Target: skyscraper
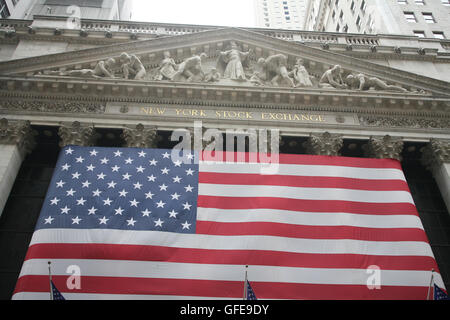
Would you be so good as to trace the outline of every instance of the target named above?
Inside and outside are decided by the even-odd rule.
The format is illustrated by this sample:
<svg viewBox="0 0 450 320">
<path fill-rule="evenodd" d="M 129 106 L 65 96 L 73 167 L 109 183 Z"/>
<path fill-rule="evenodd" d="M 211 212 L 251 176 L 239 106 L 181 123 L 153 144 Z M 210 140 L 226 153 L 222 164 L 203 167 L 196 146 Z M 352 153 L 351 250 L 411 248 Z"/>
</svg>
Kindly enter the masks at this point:
<svg viewBox="0 0 450 320">
<path fill-rule="evenodd" d="M 307 0 L 254 0 L 255 2 L 256 25 L 259 27 L 265 27 L 283 29 L 289 29 L 298 30 L 303 29 L 306 6 Z"/>
<path fill-rule="evenodd" d="M 395 34 L 414 35 L 419 37 L 436 38 L 449 38 L 450 22 L 449 16 L 450 12 L 450 0 L 395 0 L 389 1 L 375 0 L 371 1 L 365 0 L 308 0 L 304 29 L 309 30 L 335 32 L 362 33 L 371 34 Z"/>
</svg>

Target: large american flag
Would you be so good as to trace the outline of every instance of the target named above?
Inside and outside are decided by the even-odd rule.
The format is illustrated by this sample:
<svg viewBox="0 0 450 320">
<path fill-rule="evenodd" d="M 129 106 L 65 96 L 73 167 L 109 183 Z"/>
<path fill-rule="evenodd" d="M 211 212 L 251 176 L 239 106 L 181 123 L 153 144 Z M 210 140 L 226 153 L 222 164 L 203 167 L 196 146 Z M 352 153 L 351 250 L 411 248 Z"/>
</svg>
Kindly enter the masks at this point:
<svg viewBox="0 0 450 320">
<path fill-rule="evenodd" d="M 232 161 L 212 161 L 207 155 L 198 163 L 198 152 L 186 152 L 181 160 L 173 160 L 171 150 L 153 149 L 87 147 L 68 146 L 62 150 L 13 295 L 13 299 L 49 299 L 48 261 L 52 262 L 52 279 L 66 299 L 243 299 L 246 266 L 252 287 L 258 299 L 427 299 L 431 270 L 435 270 L 434 280 L 443 289 L 444 285 L 399 162 L 395 160 L 281 154 L 276 169 L 269 173 L 264 162 L 251 160 L 247 152 L 244 160 L 236 158 Z M 80 269 L 79 288 L 68 285 L 75 275 L 71 273 L 73 266 Z"/>
</svg>

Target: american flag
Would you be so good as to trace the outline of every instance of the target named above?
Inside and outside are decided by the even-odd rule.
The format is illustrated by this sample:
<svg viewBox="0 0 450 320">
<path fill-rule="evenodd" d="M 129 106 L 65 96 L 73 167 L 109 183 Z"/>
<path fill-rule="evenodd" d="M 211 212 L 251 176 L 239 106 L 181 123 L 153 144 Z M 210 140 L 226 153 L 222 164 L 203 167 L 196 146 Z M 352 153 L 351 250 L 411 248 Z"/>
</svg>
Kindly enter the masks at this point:
<svg viewBox="0 0 450 320">
<path fill-rule="evenodd" d="M 246 300 L 257 300 L 257 298 L 253 290 L 249 281 L 247 279 L 246 282 Z"/>
<path fill-rule="evenodd" d="M 207 154 L 198 162 L 198 152 L 186 152 L 181 160 L 171 159 L 172 150 L 154 149 L 85 147 L 68 146 L 62 150 L 13 295 L 13 299 L 48 299 L 47 261 L 52 261 L 53 280 L 66 299 L 242 299 L 245 265 L 259 299 L 427 299 L 430 269 L 438 270 L 436 263 L 399 162 L 395 160 L 280 154 L 276 170 L 268 173 L 262 157 L 254 162 L 246 152 L 244 161 L 235 157 L 233 161 L 211 161 L 211 154 Z M 74 265 L 80 269 L 80 288 L 67 285 L 73 275 L 67 273 L 68 267 Z M 435 282 L 444 289 L 440 273 L 435 272 Z"/>
</svg>

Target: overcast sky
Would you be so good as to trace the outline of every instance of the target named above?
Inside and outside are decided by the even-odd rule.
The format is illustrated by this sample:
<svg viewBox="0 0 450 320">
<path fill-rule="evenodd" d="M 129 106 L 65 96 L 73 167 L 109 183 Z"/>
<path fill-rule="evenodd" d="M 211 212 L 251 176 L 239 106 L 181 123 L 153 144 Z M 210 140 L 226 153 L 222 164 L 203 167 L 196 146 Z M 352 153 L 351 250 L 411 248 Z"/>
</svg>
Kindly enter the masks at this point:
<svg viewBox="0 0 450 320">
<path fill-rule="evenodd" d="M 242 27 L 255 27 L 254 17 L 253 0 L 134 0 L 134 8 L 132 16 L 132 21 L 142 21 L 189 24 L 227 26 Z"/>
</svg>

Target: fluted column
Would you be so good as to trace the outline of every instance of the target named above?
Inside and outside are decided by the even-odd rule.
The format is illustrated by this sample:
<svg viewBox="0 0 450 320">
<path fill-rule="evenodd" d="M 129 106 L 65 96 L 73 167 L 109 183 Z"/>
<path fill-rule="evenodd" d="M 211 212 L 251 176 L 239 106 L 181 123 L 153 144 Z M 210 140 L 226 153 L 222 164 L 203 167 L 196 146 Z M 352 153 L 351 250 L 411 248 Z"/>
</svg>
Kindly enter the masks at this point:
<svg viewBox="0 0 450 320">
<path fill-rule="evenodd" d="M 76 121 L 72 123 L 65 123 L 61 124 L 60 128 L 58 133 L 60 138 L 60 144 L 59 142 L 60 147 L 64 147 L 69 145 L 88 146 L 92 146 L 95 141 L 95 133 L 94 129 L 92 125 L 81 124 L 80 122 Z"/>
<path fill-rule="evenodd" d="M 441 192 L 442 197 L 447 207 L 448 212 L 450 213 L 450 140 L 445 140 L 431 139 L 430 143 L 426 147 L 422 148 L 422 162 L 432 173 L 439 188 Z"/>
<path fill-rule="evenodd" d="M 10 121 L 6 119 L 1 119 L 0 122 L 0 215 L 2 213 L 22 163 L 28 153 L 30 153 L 35 146 L 35 141 L 34 137 L 36 134 L 31 127 L 29 121 Z"/>
<path fill-rule="evenodd" d="M 382 137 L 371 137 L 367 144 L 363 146 L 365 153 L 366 157 L 376 158 L 381 159 L 385 158 L 388 159 L 395 159 L 401 161 L 401 153 L 403 149 L 403 144 L 404 144 L 402 139 L 397 137 L 393 137 L 386 135 Z"/>
<path fill-rule="evenodd" d="M 142 124 L 138 124 L 133 128 L 128 127 L 124 128 L 122 136 L 126 142 L 126 147 L 143 148 L 156 148 L 159 140 L 159 136 L 157 134 L 157 130 L 155 126 L 150 127 L 146 127 Z"/>
<path fill-rule="evenodd" d="M 343 145 L 343 140 L 342 135 L 336 134 L 332 134 L 328 132 L 325 132 L 321 134 L 311 134 L 308 140 L 305 144 L 306 149 L 309 154 L 318 155 L 339 156 L 339 151 Z"/>
</svg>

